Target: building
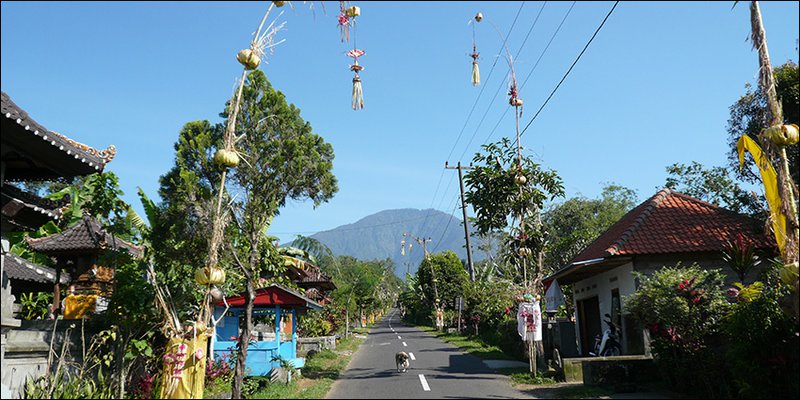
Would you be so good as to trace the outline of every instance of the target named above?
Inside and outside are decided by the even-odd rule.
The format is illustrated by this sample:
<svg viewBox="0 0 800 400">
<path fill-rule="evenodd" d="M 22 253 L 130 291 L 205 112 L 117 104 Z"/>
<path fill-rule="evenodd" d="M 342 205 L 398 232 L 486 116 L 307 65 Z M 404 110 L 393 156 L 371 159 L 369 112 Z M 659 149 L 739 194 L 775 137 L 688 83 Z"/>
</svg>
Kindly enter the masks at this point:
<svg viewBox="0 0 800 400">
<path fill-rule="evenodd" d="M 722 254 L 729 240 L 741 235 L 745 243 L 764 253 L 775 254 L 776 246 L 758 221 L 675 191 L 663 189 L 625 215 L 561 269 L 545 279 L 545 285 L 557 280 L 559 286 L 572 285 L 575 308 L 576 336 L 580 354 L 587 355 L 594 345 L 594 336 L 602 333 L 601 316 L 608 313 L 621 329 L 622 354 L 649 354 L 644 331 L 638 322 L 623 315 L 625 297 L 633 293 L 637 284 L 631 272 L 636 271 L 647 274 L 666 266 L 697 264 L 702 267 L 722 269 L 728 277 L 727 284 L 739 279 L 722 259 Z M 752 281 L 756 272 L 745 280 Z"/>
<path fill-rule="evenodd" d="M 2 209 L 0 230 L 2 241 L 2 253 L 0 257 L 0 275 L 2 282 L 0 301 L 2 320 L 2 339 L 0 343 L 0 363 L 2 367 L 2 398 L 10 398 L 18 392 L 26 376 L 43 374 L 49 344 L 40 340 L 27 342 L 21 347 L 7 341 L 10 330 L 20 327 L 21 321 L 14 317 L 15 290 L 11 286 L 36 286 L 53 288 L 64 282 L 52 268 L 35 264 L 11 254 L 9 236 L 14 232 L 35 230 L 49 221 L 57 221 L 61 216 L 60 209 L 64 204 L 49 201 L 27 192 L 11 184 L 12 182 L 69 181 L 75 177 L 103 171 L 106 164 L 112 160 L 116 152 L 113 145 L 104 150 L 97 150 L 47 129 L 35 121 L 4 92 L 0 94 L 0 129 L 2 133 L 0 151 L 0 191 L 2 199 Z M 7 349 L 11 357 L 6 356 Z"/>
</svg>

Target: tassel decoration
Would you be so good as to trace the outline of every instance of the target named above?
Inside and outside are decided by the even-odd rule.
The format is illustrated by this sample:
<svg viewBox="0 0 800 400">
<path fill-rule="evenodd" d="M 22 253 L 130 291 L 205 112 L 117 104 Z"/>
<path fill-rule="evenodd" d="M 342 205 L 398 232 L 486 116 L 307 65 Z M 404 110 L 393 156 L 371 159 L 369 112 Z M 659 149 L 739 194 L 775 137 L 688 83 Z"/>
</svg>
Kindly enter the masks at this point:
<svg viewBox="0 0 800 400">
<path fill-rule="evenodd" d="M 476 86 L 480 85 L 480 76 L 479 67 L 477 61 L 473 61 L 472 66 L 472 86 Z"/>
<path fill-rule="evenodd" d="M 360 77 L 357 74 L 353 79 L 352 104 L 353 111 L 354 110 L 364 109 L 364 102 L 362 86 Z"/>
<path fill-rule="evenodd" d="M 357 49 L 353 49 L 347 52 L 347 56 L 354 58 L 354 62 L 349 69 L 355 73 L 353 80 L 352 101 L 352 106 L 353 110 L 359 110 L 364 108 L 364 102 L 363 91 L 359 72 L 365 68 L 359 65 L 358 58 L 365 54 L 364 50 Z"/>
</svg>

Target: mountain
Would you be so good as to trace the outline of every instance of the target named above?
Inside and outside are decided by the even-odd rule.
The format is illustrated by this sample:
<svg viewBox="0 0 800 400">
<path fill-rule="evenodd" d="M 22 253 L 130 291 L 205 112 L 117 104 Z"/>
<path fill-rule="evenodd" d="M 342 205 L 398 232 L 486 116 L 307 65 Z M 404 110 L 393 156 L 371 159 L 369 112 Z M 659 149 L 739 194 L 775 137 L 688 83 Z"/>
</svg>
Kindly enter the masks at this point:
<svg viewBox="0 0 800 400">
<path fill-rule="evenodd" d="M 396 209 L 381 211 L 363 218 L 351 224 L 343 225 L 331 230 L 316 233 L 310 236 L 326 245 L 337 255 L 347 255 L 364 260 L 391 258 L 394 262 L 396 275 L 403 278 L 407 272 L 414 274 L 423 258 L 423 245 L 406 237 L 406 256 L 401 255 L 401 242 L 404 233 L 432 238 L 428 245 L 428 251 L 432 253 L 453 250 L 462 260 L 466 260 L 466 252 L 462 220 L 441 211 L 433 209 L 422 210 L 414 209 Z M 473 231 L 471 238 L 474 262 L 484 259 L 485 255 L 476 249 L 478 241 Z M 409 244 L 413 244 L 410 253 L 408 248 Z"/>
</svg>

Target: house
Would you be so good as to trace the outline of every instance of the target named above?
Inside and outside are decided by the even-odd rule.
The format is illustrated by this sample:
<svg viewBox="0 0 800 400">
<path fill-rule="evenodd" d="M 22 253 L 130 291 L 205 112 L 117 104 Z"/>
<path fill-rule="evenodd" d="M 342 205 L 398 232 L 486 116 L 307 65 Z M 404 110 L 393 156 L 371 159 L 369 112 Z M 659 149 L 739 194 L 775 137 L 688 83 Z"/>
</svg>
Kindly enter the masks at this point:
<svg viewBox="0 0 800 400">
<path fill-rule="evenodd" d="M 66 180 L 103 171 L 106 164 L 117 154 L 113 145 L 101 151 L 77 142 L 65 136 L 47 129 L 37 122 L 13 101 L 6 93 L 2 92 L 0 96 L 0 142 L 0 192 L 2 196 L 1 233 L 2 253 L 0 257 L 0 276 L 2 280 L 2 291 L 0 295 L 0 307 L 2 319 L 2 332 L 0 343 L 0 363 L 2 367 L 2 398 L 10 398 L 18 394 L 25 378 L 42 374 L 47 364 L 48 342 L 41 340 L 42 335 L 20 328 L 22 322 L 14 317 L 15 294 L 20 293 L 11 286 L 56 289 L 65 281 L 56 277 L 57 273 L 51 268 L 35 264 L 11 254 L 9 236 L 14 232 L 35 230 L 48 221 L 56 221 L 61 217 L 60 208 L 64 205 L 43 199 L 9 184 L 15 182 Z M 18 339 L 12 340 L 9 335 L 12 331 Z M 69 278 L 65 273 L 61 278 Z"/>
<path fill-rule="evenodd" d="M 776 243 L 766 234 L 758 221 L 675 191 L 663 189 L 625 215 L 562 268 L 544 280 L 545 286 L 555 281 L 561 286 L 572 285 L 575 308 L 575 330 L 580 354 L 587 355 L 594 345 L 594 337 L 602 332 L 601 317 L 608 313 L 621 329 L 622 354 L 650 354 L 642 326 L 632 318 L 623 316 L 625 298 L 636 290 L 637 284 L 631 272 L 635 271 L 647 274 L 666 266 L 698 264 L 701 268 L 720 268 L 728 277 L 725 283 L 732 283 L 739 279 L 721 258 L 727 241 L 741 235 L 745 243 L 764 253 L 776 254 Z M 753 272 L 744 280 L 752 282 L 757 272 Z"/>
</svg>

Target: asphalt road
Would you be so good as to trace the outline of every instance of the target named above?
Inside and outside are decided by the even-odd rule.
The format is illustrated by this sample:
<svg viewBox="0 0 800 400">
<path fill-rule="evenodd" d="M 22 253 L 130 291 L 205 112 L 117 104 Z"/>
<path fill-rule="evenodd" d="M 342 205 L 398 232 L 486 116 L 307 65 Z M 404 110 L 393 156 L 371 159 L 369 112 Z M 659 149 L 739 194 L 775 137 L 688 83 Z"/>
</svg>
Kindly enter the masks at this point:
<svg viewBox="0 0 800 400">
<path fill-rule="evenodd" d="M 522 398 L 529 397 L 511 387 L 508 377 L 496 373 L 484 365 L 480 359 L 462 352 L 458 348 L 415 328 L 401 324 L 398 311 L 394 310 L 372 327 L 366 340 L 353 356 L 347 368 L 339 377 L 329 392 L 327 398 L 373 399 L 388 398 Z M 396 372 L 395 355 L 399 350 L 413 355 L 408 372 L 404 373 Z"/>
</svg>

